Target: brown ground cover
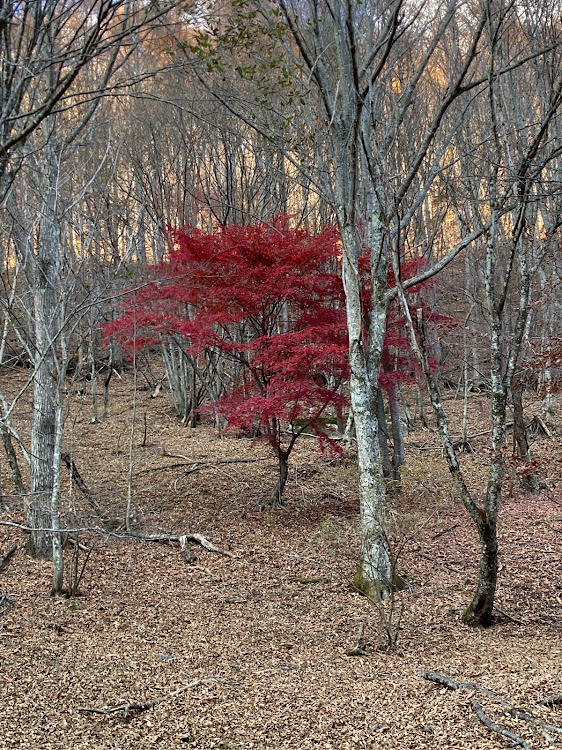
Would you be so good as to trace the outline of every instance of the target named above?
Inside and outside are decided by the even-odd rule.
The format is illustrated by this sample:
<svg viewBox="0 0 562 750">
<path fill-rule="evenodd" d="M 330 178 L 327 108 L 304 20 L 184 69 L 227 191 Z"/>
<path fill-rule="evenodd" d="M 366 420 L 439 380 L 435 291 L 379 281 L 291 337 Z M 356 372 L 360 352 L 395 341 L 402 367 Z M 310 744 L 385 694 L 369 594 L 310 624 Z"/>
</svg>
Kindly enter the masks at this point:
<svg viewBox="0 0 562 750">
<path fill-rule="evenodd" d="M 138 528 L 145 532 L 199 532 L 234 555 L 230 558 L 194 547 L 195 565 L 185 562 L 177 545 L 122 540 L 110 535 L 81 533 L 81 541 L 94 547 L 76 599 L 50 598 L 51 564 L 31 560 L 24 554 L 24 533 L 3 526 L 0 530 L 0 555 L 16 543 L 19 549 L 0 573 L 0 596 L 7 594 L 0 606 L 0 748 L 146 748 L 263 749 L 356 748 L 503 748 L 512 742 L 484 728 L 469 704 L 475 695 L 489 716 L 537 748 L 562 745 L 562 736 L 506 714 L 493 699 L 470 690 L 451 691 L 422 679 L 417 671 L 425 669 L 484 686 L 515 706 L 562 727 L 562 707 L 537 706 L 537 701 L 562 691 L 562 494 L 558 488 L 562 451 L 557 441 L 541 440 L 533 448 L 551 488 L 536 496 L 521 494 L 516 474 L 507 481 L 500 528 L 501 564 L 497 623 L 489 631 L 471 631 L 459 619 L 473 591 L 477 561 L 476 539 L 462 508 L 455 501 L 436 437 L 428 430 L 409 433 L 403 493 L 392 496 L 391 525 L 395 549 L 401 549 L 399 567 L 413 586 L 395 601 L 404 614 L 395 652 L 382 651 L 381 611 L 350 588 L 358 553 L 357 502 L 354 462 L 318 455 L 312 439 L 303 440 L 292 462 L 286 510 L 260 511 L 259 504 L 273 486 L 275 465 L 266 447 L 231 437 L 220 438 L 208 427 L 189 430 L 178 423 L 164 396 L 152 400 L 148 392 L 139 394 L 134 454 L 134 506 Z M 66 445 L 106 519 L 120 519 L 126 501 L 131 400 L 130 382 L 122 381 L 113 393 L 110 420 L 91 425 L 87 396 L 74 395 Z M 65 473 L 64 506 L 72 523 L 87 527 L 100 521 Z M 482 485 L 486 459 L 486 435 L 473 439 L 476 453 L 464 459 L 474 489 Z M 144 712 L 84 713 L 77 709 L 160 701 Z M 1 519 L 21 522 L 23 507 L 15 497 L 3 497 Z M 471 431 L 483 430 L 484 400 L 475 397 L 471 409 Z M 349 656 L 361 633 L 368 642 L 365 656 Z M 21 419 L 30 405 L 21 401 Z M 462 405 L 449 401 L 457 415 Z"/>
</svg>

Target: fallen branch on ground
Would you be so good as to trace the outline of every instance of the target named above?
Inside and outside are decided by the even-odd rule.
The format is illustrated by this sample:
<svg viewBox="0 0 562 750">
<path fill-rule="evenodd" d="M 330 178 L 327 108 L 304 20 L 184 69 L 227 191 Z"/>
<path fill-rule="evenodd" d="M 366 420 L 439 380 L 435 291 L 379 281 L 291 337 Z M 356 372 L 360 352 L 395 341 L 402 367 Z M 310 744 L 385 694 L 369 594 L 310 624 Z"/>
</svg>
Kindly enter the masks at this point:
<svg viewBox="0 0 562 750">
<path fill-rule="evenodd" d="M 555 440 L 551 430 L 544 420 L 540 414 L 534 414 L 529 427 L 530 430 L 536 432 L 541 432 L 552 440 Z"/>
<path fill-rule="evenodd" d="M 555 694 L 544 699 L 538 702 L 538 705 L 542 705 L 550 707 L 562 704 L 562 694 Z"/>
<path fill-rule="evenodd" d="M 524 625 L 525 624 L 522 620 L 515 617 L 506 612 L 496 604 L 494 604 L 494 609 L 498 612 L 504 617 L 510 621 L 520 625 Z"/>
<path fill-rule="evenodd" d="M 187 542 L 194 542 L 198 544 L 209 551 L 232 558 L 234 555 L 229 551 L 219 547 L 210 542 L 202 535 L 198 533 L 188 533 L 177 535 L 162 534 L 148 535 L 127 535 L 131 538 L 135 538 L 143 541 L 160 542 L 179 543 L 181 548 L 185 556 L 185 551 Z"/>
<path fill-rule="evenodd" d="M 486 430 L 477 432 L 467 436 L 465 440 L 469 441 L 474 438 L 488 434 L 492 433 L 492 429 L 488 429 Z M 507 422 L 505 426 L 506 429 L 513 427 L 514 422 Z M 453 442 L 462 442 L 462 436 Z"/>
<path fill-rule="evenodd" d="M 480 721 L 489 729 L 494 732 L 507 737 L 512 740 L 514 744 L 519 745 L 525 750 L 531 750 L 531 749 L 527 742 L 505 728 L 492 722 L 482 709 L 482 707 L 476 699 L 472 697 L 471 701 L 471 705 Z"/>
<path fill-rule="evenodd" d="M 200 534 L 195 532 L 177 535 L 167 534 L 143 535 L 125 532 L 113 532 L 100 527 L 80 527 L 61 529 L 65 534 L 69 534 L 81 532 L 87 532 L 100 534 L 123 540 L 130 539 L 141 541 L 179 543 L 183 551 L 187 542 L 193 542 L 198 544 L 209 551 L 229 557 L 233 558 L 235 556 L 231 552 L 215 545 Z M 19 529 L 27 533 L 34 531 L 41 531 L 50 533 L 54 533 L 60 530 L 47 527 L 30 527 L 16 522 L 0 521 L 0 526 L 6 526 Z"/>
<path fill-rule="evenodd" d="M 450 525 L 450 526 L 443 530 L 437 533 L 432 536 L 432 540 L 435 540 L 448 533 L 452 531 L 459 526 L 458 522 Z"/>
<path fill-rule="evenodd" d="M 7 551 L 0 559 L 0 570 L 4 567 L 12 555 L 16 552 L 17 548 L 17 545 L 15 545 Z"/>
<path fill-rule="evenodd" d="M 474 683 L 457 682 L 446 676 L 428 670 L 420 670 L 419 675 L 425 679 L 452 690 L 466 690 L 475 691 L 485 695 L 495 702 L 500 704 L 503 709 L 512 716 L 517 719 L 529 722 L 540 727 L 543 732 L 549 731 L 562 735 L 562 728 L 551 724 L 540 718 L 514 707 L 499 696 L 486 688 Z M 485 714 L 481 706 L 476 700 L 472 699 L 471 704 L 473 709 L 481 721 L 492 730 L 509 737 L 515 742 L 525 748 L 530 749 L 526 742 L 520 738 L 492 722 Z M 562 703 L 562 696 L 558 697 Z M 480 711 L 486 720 L 480 715 Z"/>
<path fill-rule="evenodd" d="M 122 713 L 122 717 L 126 719 L 152 709 L 152 708 L 176 697 L 186 691 L 199 685 L 220 682 L 215 677 L 195 680 L 160 698 L 148 702 L 128 703 L 122 704 L 112 707 L 106 707 L 100 708 L 84 706 L 77 706 L 76 711 L 80 713 L 91 714 L 99 714 L 106 715 L 116 713 Z"/>
</svg>

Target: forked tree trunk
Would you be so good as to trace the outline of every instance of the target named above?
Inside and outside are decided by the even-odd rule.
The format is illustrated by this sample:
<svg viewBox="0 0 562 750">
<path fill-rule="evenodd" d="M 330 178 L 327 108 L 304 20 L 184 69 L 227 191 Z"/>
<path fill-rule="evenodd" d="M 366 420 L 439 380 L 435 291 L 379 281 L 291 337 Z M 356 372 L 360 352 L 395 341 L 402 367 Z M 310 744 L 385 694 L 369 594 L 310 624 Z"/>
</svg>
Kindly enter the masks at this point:
<svg viewBox="0 0 562 750">
<path fill-rule="evenodd" d="M 354 416 L 358 455 L 361 543 L 361 557 L 353 585 L 371 599 L 379 598 L 393 587 L 393 573 L 388 539 L 386 533 L 387 512 L 386 503 L 386 491 L 379 445 L 378 422 L 378 383 L 386 325 L 386 272 L 384 276 L 384 285 L 380 287 L 381 280 L 373 276 L 368 340 L 366 344 L 362 311 L 360 280 L 357 271 L 358 258 L 361 250 L 355 228 L 345 222 L 345 214 L 342 210 L 339 220 L 343 248 L 342 272 L 346 301 L 346 309 L 349 343 L 350 383 L 351 404 Z M 382 246 L 380 227 L 376 226 L 373 232 L 373 254 Z"/>
</svg>

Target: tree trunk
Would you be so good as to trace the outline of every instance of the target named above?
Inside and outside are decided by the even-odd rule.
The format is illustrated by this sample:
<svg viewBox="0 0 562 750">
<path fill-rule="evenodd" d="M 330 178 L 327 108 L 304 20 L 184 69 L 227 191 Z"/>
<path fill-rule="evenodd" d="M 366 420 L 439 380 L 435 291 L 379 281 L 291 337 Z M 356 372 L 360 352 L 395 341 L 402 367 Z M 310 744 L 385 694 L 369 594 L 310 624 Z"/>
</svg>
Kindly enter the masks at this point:
<svg viewBox="0 0 562 750">
<path fill-rule="evenodd" d="M 355 587 L 364 593 L 371 599 L 377 599 L 392 587 L 392 570 L 388 540 L 386 534 L 386 494 L 378 443 L 378 421 L 373 409 L 362 409 L 356 394 L 356 398 L 353 404 L 355 419 L 358 452 L 361 540 L 361 560 L 354 582 Z"/>
<path fill-rule="evenodd" d="M 381 455 L 382 469 L 385 479 L 391 477 L 391 464 L 388 446 L 388 438 L 384 400 L 382 390 L 380 387 L 378 390 L 378 422 L 379 446 Z"/>
<path fill-rule="evenodd" d="M 357 271 L 359 254 L 362 250 L 354 227 L 345 222 L 345 211 L 339 217 L 340 232 L 343 246 L 342 273 L 345 292 L 349 343 L 350 387 L 351 404 L 354 415 L 358 454 L 361 540 L 361 559 L 354 581 L 355 587 L 372 599 L 378 598 L 391 589 L 393 576 L 388 539 L 386 533 L 386 492 L 379 446 L 378 423 L 378 383 L 386 325 L 386 270 L 384 274 L 384 286 L 379 287 L 380 280 L 372 275 L 371 303 L 368 340 L 365 344 L 360 281 Z M 379 227 L 375 227 L 372 252 L 376 253 L 378 243 L 382 243 Z"/>
<path fill-rule="evenodd" d="M 403 408 L 406 421 L 407 430 L 415 428 L 415 420 L 412 416 L 409 407 L 404 390 L 399 384 L 398 387 L 398 391 L 400 398 L 401 403 Z"/>
<path fill-rule="evenodd" d="M 401 476 L 400 467 L 404 464 L 405 456 L 404 438 L 400 410 L 400 403 L 398 398 L 396 385 L 392 385 L 389 394 L 389 400 L 393 442 L 392 479 L 396 482 L 395 489 L 399 489 L 399 484 L 401 481 Z"/>
<path fill-rule="evenodd" d="M 504 467 L 503 450 L 496 450 L 491 461 L 488 486 L 483 507 L 475 502 L 466 485 L 449 432 L 447 420 L 436 379 L 429 365 L 424 328 L 422 310 L 417 309 L 417 328 L 419 343 L 415 331 L 403 289 L 397 284 L 399 297 L 405 314 L 406 330 L 413 351 L 423 371 L 447 462 L 455 486 L 464 505 L 478 529 L 481 545 L 480 573 L 476 593 L 463 618 L 464 622 L 474 627 L 486 627 L 491 624 L 498 569 L 496 526 Z M 501 378 L 494 378 L 495 386 L 493 408 L 494 420 L 493 427 L 494 447 L 500 445 L 505 431 L 505 391 L 503 390 Z M 396 269 L 396 260 L 392 261 Z"/>
<path fill-rule="evenodd" d="M 54 365 L 52 354 L 42 346 L 46 338 L 37 332 L 37 350 L 45 354 L 43 361 L 36 365 L 31 430 L 31 459 L 30 472 L 32 497 L 27 516 L 27 522 L 31 529 L 28 550 L 32 557 L 40 559 L 52 559 L 52 535 L 43 529 L 52 527 L 49 508 L 53 485 L 53 468 L 55 453 L 55 386 L 57 377 L 53 370 Z M 43 316 L 43 311 L 39 305 L 39 314 Z M 34 309 L 38 310 L 38 304 Z M 37 327 L 41 328 L 40 322 Z"/>
<path fill-rule="evenodd" d="M 429 429 L 429 425 L 425 413 L 422 390 L 419 385 L 416 385 L 416 422 L 418 417 L 423 429 Z"/>
<path fill-rule="evenodd" d="M 530 462 L 530 454 L 523 409 L 523 397 L 524 387 L 522 384 L 511 388 L 513 411 L 513 450 L 514 454 L 527 463 Z M 540 482 L 538 477 L 533 471 L 527 471 L 521 477 L 521 484 L 525 490 L 531 493 L 537 493 L 540 489 Z"/>
<path fill-rule="evenodd" d="M 31 424 L 31 456 L 30 473 L 32 498 L 27 517 L 28 524 L 32 529 L 27 549 L 34 558 L 52 559 L 52 534 L 43 530 L 52 528 L 50 506 L 53 489 L 53 473 L 55 454 L 57 384 L 61 381 L 57 359 L 58 290 L 60 270 L 60 239 L 57 218 L 57 164 L 54 152 L 54 143 L 46 147 L 42 213 L 37 254 L 31 258 L 33 265 L 33 286 L 35 329 L 35 362 L 33 404 Z M 48 137 L 53 135 L 47 127 Z"/>
<path fill-rule="evenodd" d="M 52 537 L 53 583 L 51 595 L 59 595 L 63 591 L 64 577 L 64 555 L 63 551 L 64 543 L 60 527 L 59 509 L 61 453 L 64 422 L 64 412 L 61 400 L 61 390 L 59 387 L 58 394 L 59 401 L 56 406 L 56 419 L 55 452 L 53 463 L 53 487 L 50 502 L 50 524 L 53 531 Z"/>
<path fill-rule="evenodd" d="M 513 420 L 513 453 L 525 461 L 529 461 L 529 449 L 524 419 L 523 404 L 523 386 L 522 384 L 512 388 Z"/>
<path fill-rule="evenodd" d="M 288 463 L 289 453 L 280 449 L 278 451 L 278 458 L 279 474 L 277 483 L 271 495 L 271 505 L 281 507 L 284 503 L 283 496 L 288 477 Z"/>
<path fill-rule="evenodd" d="M 25 490 L 16 454 L 14 448 L 10 433 L 4 426 L 0 425 L 0 433 L 12 475 L 16 490 L 19 495 L 25 495 Z"/>
<path fill-rule="evenodd" d="M 344 433 L 344 442 L 349 445 L 355 438 L 355 422 L 352 408 L 350 408 L 348 412 Z"/>
<path fill-rule="evenodd" d="M 481 517 L 478 527 L 481 549 L 479 573 L 479 578 L 474 598 L 463 614 L 463 622 L 470 626 L 477 627 L 489 627 L 493 620 L 493 611 L 498 571 L 498 548 L 496 524 L 495 518 L 489 519 L 486 515 L 484 510 L 480 509 Z"/>
<path fill-rule="evenodd" d="M 30 536 L 26 546 L 28 553 L 36 559 L 45 560 L 51 560 L 53 552 L 52 535 L 44 529 L 51 529 L 51 514 L 48 507 L 49 499 L 49 494 L 45 492 L 33 498 L 27 512 L 26 519 L 27 524 L 31 529 Z"/>
</svg>

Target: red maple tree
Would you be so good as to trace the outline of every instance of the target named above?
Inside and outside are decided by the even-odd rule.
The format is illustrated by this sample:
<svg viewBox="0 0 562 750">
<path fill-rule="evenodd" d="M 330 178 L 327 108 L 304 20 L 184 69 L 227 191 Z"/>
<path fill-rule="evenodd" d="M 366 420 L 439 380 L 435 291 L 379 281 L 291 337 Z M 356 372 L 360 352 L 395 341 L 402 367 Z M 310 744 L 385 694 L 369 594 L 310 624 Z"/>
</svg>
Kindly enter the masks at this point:
<svg viewBox="0 0 562 750">
<path fill-rule="evenodd" d="M 127 348 L 148 346 L 172 340 L 180 341 L 193 357 L 209 350 L 229 365 L 227 391 L 206 406 L 227 428 L 269 441 L 278 460 L 279 476 L 271 501 L 280 504 L 287 479 L 289 457 L 299 436 L 306 430 L 315 432 L 322 446 L 338 449 L 326 428 L 326 417 L 341 412 L 346 402 L 340 385 L 348 376 L 347 337 L 342 280 L 337 270 L 340 245 L 337 230 L 330 225 L 318 234 L 290 226 L 289 216 L 279 216 L 270 223 L 224 226 L 209 234 L 190 227 L 172 231 L 174 249 L 162 263 L 153 269 L 154 280 L 125 304 L 121 318 L 105 328 L 106 335 L 113 335 Z M 384 364 L 380 386 L 388 390 L 414 368 L 399 316 L 392 305 L 388 317 L 389 327 L 383 355 Z M 363 305 L 367 315 L 369 294 L 366 281 Z"/>
<path fill-rule="evenodd" d="M 168 258 L 154 270 L 155 282 L 136 294 L 134 304 L 128 302 L 120 319 L 105 330 L 130 348 L 133 344 L 133 322 L 136 347 L 179 337 L 194 355 L 204 349 L 212 349 L 231 364 L 229 391 L 208 407 L 225 420 L 228 427 L 269 441 L 278 459 L 279 477 L 271 499 L 280 504 L 288 475 L 288 460 L 297 439 L 306 430 L 315 431 L 322 445 L 334 445 L 325 429 L 324 416 L 346 403 L 339 386 L 347 374 L 347 344 L 341 280 L 334 270 L 338 249 L 338 235 L 332 226 L 315 235 L 304 229 L 290 227 L 288 217 L 281 216 L 271 222 L 245 226 L 225 226 L 208 235 L 190 227 L 172 232 L 175 248 Z"/>
</svg>

